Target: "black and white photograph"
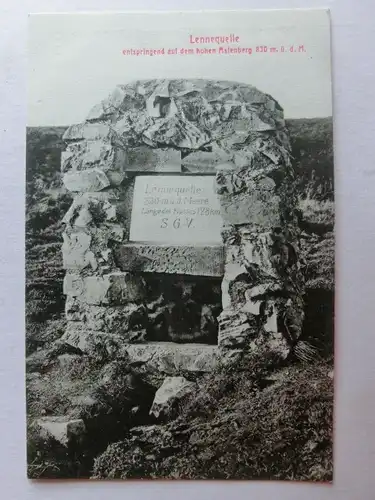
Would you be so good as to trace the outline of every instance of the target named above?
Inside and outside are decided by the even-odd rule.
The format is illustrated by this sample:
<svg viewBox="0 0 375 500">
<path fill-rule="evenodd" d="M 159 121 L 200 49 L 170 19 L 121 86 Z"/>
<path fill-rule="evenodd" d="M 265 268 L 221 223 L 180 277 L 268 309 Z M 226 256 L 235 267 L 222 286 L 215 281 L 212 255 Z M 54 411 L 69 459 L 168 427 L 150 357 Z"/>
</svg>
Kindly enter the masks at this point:
<svg viewBox="0 0 375 500">
<path fill-rule="evenodd" d="M 329 10 L 291 10 L 207 12 L 34 14 L 29 19 L 28 117 L 26 135 L 26 309 L 27 473 L 30 479 L 171 479 L 274 480 L 332 482 L 333 474 L 334 336 L 334 177 L 330 23 Z"/>
</svg>

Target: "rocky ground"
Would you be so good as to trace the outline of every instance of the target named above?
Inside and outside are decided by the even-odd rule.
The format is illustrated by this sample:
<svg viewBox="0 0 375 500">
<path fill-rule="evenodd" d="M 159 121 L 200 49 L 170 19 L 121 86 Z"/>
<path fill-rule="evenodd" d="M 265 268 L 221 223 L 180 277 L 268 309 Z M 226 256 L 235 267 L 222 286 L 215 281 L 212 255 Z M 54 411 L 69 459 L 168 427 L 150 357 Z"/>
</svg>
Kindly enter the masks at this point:
<svg viewBox="0 0 375 500">
<path fill-rule="evenodd" d="M 62 188 L 60 180 L 60 153 L 64 146 L 62 141 L 63 127 L 33 128 L 28 130 L 27 143 L 26 298 L 26 318 L 28 441 L 29 477 L 107 477 L 234 478 L 258 478 L 328 480 L 332 474 L 333 336 L 334 234 L 332 127 L 331 119 L 287 120 L 291 134 L 295 167 L 299 181 L 299 203 L 305 276 L 307 280 L 306 313 L 302 346 L 294 361 L 285 366 L 274 366 L 262 360 L 253 360 L 244 365 L 242 375 L 234 375 L 221 368 L 200 380 L 198 388 L 193 377 L 185 383 L 174 376 L 159 395 L 159 405 L 153 406 L 154 395 L 161 380 L 145 379 L 136 367 L 130 367 L 125 355 L 115 362 L 107 358 L 104 352 L 90 358 L 60 342 L 65 326 L 63 317 L 65 298 L 62 293 L 62 218 L 71 204 L 70 195 Z M 171 386 L 180 403 L 168 397 Z M 277 410 L 283 405 L 282 414 Z"/>
<path fill-rule="evenodd" d="M 195 394 L 186 397 L 175 418 L 171 414 L 166 424 L 132 428 L 124 440 L 112 444 L 95 460 L 93 477 L 98 479 L 111 478 L 121 479 L 142 477 L 180 479 L 250 479 L 330 480 L 332 472 L 331 426 L 332 422 L 332 373 L 327 363 L 314 361 L 309 367 L 298 365 L 274 368 L 263 366 L 260 374 L 254 358 L 239 375 L 222 372 L 212 374 L 203 381 Z M 258 361 L 264 365 L 264 359 Z"/>
</svg>

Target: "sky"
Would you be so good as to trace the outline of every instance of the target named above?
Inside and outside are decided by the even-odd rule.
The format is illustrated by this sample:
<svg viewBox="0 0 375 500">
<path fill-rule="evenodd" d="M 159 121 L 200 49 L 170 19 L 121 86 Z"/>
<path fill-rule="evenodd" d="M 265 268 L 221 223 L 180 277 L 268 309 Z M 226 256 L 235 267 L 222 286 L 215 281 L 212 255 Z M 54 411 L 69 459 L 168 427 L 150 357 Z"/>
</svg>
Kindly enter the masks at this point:
<svg viewBox="0 0 375 500">
<path fill-rule="evenodd" d="M 28 96 L 28 126 L 49 126 L 68 125 L 84 121 L 91 108 L 103 99 L 119 84 L 124 84 L 134 80 L 153 78 L 201 78 L 227 80 L 248 83 L 273 96 L 283 106 L 285 118 L 308 118 L 332 115 L 329 15 L 325 10 L 274 11 L 155 13 L 119 13 L 43 14 L 31 15 L 29 19 Z M 179 55 L 180 49 L 228 47 L 227 43 L 192 44 L 189 37 L 226 36 L 232 34 L 240 39 L 230 47 L 252 48 L 252 54 L 211 55 Z M 123 49 L 138 49 L 177 49 L 177 55 L 152 56 L 123 56 Z M 301 44 L 304 48 L 303 52 L 290 51 L 290 47 L 298 48 Z M 268 46 L 267 52 L 261 52 L 255 47 Z M 271 47 L 277 48 L 278 52 L 270 52 Z"/>
</svg>

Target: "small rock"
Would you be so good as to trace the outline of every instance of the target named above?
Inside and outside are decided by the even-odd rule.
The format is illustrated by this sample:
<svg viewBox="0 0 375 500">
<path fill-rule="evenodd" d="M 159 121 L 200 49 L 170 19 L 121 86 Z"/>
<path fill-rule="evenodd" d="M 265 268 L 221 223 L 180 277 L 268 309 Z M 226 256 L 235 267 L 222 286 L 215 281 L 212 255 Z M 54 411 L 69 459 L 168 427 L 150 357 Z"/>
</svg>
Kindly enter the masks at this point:
<svg viewBox="0 0 375 500">
<path fill-rule="evenodd" d="M 43 417 L 35 421 L 34 422 L 34 426 L 39 432 L 41 438 L 46 439 L 53 438 L 64 446 L 68 446 L 71 441 L 82 437 L 85 432 L 85 425 L 82 419 L 77 419 L 71 420 L 67 417 L 62 416 L 58 417 L 52 417 Z"/>
<path fill-rule="evenodd" d="M 196 383 L 188 381 L 183 377 L 167 377 L 164 381 L 161 387 L 157 391 L 149 414 L 157 418 L 166 416 L 170 414 L 177 401 L 184 397 L 195 390 L 196 390 Z"/>
</svg>

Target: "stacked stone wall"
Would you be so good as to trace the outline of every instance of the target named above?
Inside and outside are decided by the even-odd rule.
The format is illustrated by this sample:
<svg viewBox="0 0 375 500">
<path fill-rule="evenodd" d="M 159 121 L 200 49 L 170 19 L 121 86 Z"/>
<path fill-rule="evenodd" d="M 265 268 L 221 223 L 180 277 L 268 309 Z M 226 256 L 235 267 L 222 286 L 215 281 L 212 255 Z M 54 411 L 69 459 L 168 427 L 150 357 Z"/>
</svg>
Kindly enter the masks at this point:
<svg viewBox="0 0 375 500">
<path fill-rule="evenodd" d="M 299 266 L 298 234 L 295 213 L 296 199 L 289 141 L 281 107 L 272 97 L 249 85 L 223 81 L 201 80 L 146 80 L 118 86 L 110 96 L 91 110 L 85 122 L 69 127 L 64 136 L 67 146 L 62 158 L 63 183 L 74 195 L 74 201 L 64 218 L 63 260 L 66 273 L 64 288 L 68 324 L 65 341 L 83 350 L 95 349 L 97 345 L 112 338 L 124 344 L 147 342 L 147 330 L 152 312 L 148 299 L 146 272 L 155 272 L 155 259 L 150 263 L 149 255 L 156 255 L 156 266 L 165 266 L 171 254 L 171 266 L 177 274 L 184 268 L 198 269 L 196 275 L 222 276 L 222 311 L 219 318 L 219 351 L 231 359 L 247 349 L 258 349 L 260 345 L 284 356 L 302 332 L 304 288 Z M 215 255 L 222 251 L 223 257 L 208 274 L 197 268 L 194 260 L 197 254 L 190 249 L 179 251 L 152 249 L 149 244 L 140 248 L 128 246 L 134 180 L 134 176 L 149 173 L 211 174 L 216 176 L 216 189 L 220 202 L 223 220 L 223 246 L 208 251 Z M 145 267 L 139 269 L 139 262 L 146 262 Z"/>
</svg>

